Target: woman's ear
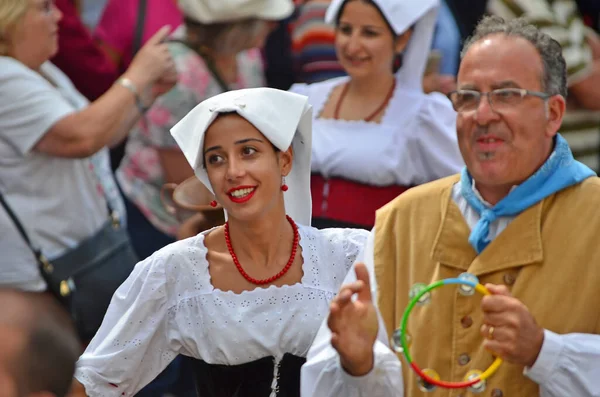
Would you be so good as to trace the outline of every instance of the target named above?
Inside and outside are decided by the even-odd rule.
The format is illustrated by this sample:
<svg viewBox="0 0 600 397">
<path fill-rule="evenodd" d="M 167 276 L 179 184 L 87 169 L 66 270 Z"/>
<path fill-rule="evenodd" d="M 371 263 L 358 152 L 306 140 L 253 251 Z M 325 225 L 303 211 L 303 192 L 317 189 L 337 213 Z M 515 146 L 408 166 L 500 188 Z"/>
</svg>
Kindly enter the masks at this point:
<svg viewBox="0 0 600 397">
<path fill-rule="evenodd" d="M 281 151 L 278 153 L 279 159 L 279 164 L 281 173 L 283 176 L 287 176 L 290 172 L 292 168 L 293 158 L 294 156 L 292 147 L 291 146 L 285 151 Z"/>
<path fill-rule="evenodd" d="M 413 32 L 413 28 L 410 28 L 405 32 L 401 35 L 396 38 L 395 43 L 394 49 L 396 53 L 397 54 L 398 54 L 402 53 L 405 49 L 411 37 Z"/>
</svg>

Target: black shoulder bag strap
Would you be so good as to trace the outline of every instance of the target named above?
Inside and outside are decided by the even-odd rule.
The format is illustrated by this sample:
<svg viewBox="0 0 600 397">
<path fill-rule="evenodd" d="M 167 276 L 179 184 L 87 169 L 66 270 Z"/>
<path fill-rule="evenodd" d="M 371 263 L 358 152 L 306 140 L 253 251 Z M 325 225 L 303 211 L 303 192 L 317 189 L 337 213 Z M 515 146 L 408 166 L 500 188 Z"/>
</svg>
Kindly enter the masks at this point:
<svg viewBox="0 0 600 397">
<path fill-rule="evenodd" d="M 144 29 L 145 25 L 145 21 L 147 10 L 147 0 L 140 0 L 139 3 L 137 17 L 136 25 L 134 34 L 134 38 L 132 44 L 132 58 L 138 52 L 141 47 L 142 43 Z"/>
<path fill-rule="evenodd" d="M 49 285 L 49 281 L 46 276 L 46 275 L 53 272 L 53 268 L 51 264 L 38 247 L 33 244 L 22 224 L 14 212 L 5 200 L 4 196 L 0 191 L 0 203 L 7 213 L 25 242 L 33 253 L 36 259 L 40 273 L 45 282 Z M 56 296 L 57 299 L 64 301 L 65 297 Z M 50 288 L 49 292 L 53 292 Z"/>
<path fill-rule="evenodd" d="M 29 247 L 34 254 L 38 263 L 42 266 L 44 262 L 49 265 L 50 265 L 46 258 L 42 254 L 40 249 L 33 245 L 33 244 L 20 221 L 19 220 L 16 215 L 6 201 L 3 194 L 0 191 L 0 202 L 11 219 L 18 231 Z"/>
</svg>

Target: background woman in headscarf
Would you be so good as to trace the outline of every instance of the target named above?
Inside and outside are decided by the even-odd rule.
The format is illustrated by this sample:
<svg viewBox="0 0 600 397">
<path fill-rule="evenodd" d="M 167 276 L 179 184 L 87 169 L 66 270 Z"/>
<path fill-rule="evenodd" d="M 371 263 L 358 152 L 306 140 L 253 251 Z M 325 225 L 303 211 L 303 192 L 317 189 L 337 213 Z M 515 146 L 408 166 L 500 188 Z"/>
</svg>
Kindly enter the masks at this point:
<svg viewBox="0 0 600 397">
<path fill-rule="evenodd" d="M 439 0 L 333 0 L 327 11 L 326 20 L 336 25 L 336 49 L 339 61 L 349 76 L 309 85 L 299 84 L 292 86 L 291 91 L 307 95 L 314 108 L 314 129 L 311 191 L 313 203 L 313 225 L 317 227 L 337 227 L 342 226 L 372 228 L 375 211 L 410 187 L 459 172 L 463 163 L 458 150 L 455 133 L 455 113 L 448 99 L 439 93 L 425 94 L 422 87 L 423 76 L 429 53 L 439 4 Z M 401 64 L 398 69 L 398 57 L 401 53 Z"/>
<path fill-rule="evenodd" d="M 267 88 L 226 92 L 202 103 L 173 128 L 173 135 L 199 179 L 212 191 L 228 216 L 228 223 L 165 247 L 138 265 L 131 276 L 116 293 L 100 330 L 79 361 L 76 377 L 85 387 L 88 397 L 114 394 L 130 396 L 150 381 L 178 354 L 194 357 L 198 394 L 203 397 L 238 396 L 242 397 L 299 396 L 300 368 L 316 333 L 342 280 L 362 249 L 367 231 L 347 229 L 320 230 L 310 227 L 311 109 L 304 96 Z"/>
<path fill-rule="evenodd" d="M 180 183 L 194 174 L 168 131 L 199 103 L 210 97 L 229 90 L 264 86 L 263 65 L 260 52 L 267 35 L 278 20 L 289 16 L 293 11 L 292 0 L 179 0 L 179 5 L 184 15 L 185 22 L 173 35 L 169 48 L 175 61 L 179 76 L 178 84 L 151 108 L 144 119 L 133 129 L 126 146 L 125 155 L 117 172 L 118 181 L 126 199 L 128 214 L 128 225 L 134 246 L 140 258 L 146 258 L 155 251 L 174 241 L 180 222 L 175 216 L 168 212 L 160 198 L 160 190 L 165 183 Z"/>
</svg>

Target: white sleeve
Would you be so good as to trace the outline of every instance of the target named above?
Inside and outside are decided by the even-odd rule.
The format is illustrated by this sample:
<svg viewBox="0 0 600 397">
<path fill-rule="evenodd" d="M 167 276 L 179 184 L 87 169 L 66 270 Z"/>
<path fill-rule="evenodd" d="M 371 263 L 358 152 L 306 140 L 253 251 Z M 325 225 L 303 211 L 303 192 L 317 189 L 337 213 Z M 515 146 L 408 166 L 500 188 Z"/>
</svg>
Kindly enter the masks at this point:
<svg viewBox="0 0 600 397">
<path fill-rule="evenodd" d="M 55 123 L 70 114 L 76 112 L 76 108 L 65 100 L 59 90 L 50 85 L 44 78 L 17 61 L 4 58 L 0 63 L 0 103 L 0 138 L 7 142 L 21 155 L 27 154 Z"/>
<path fill-rule="evenodd" d="M 379 315 L 379 331 L 378 338 L 374 346 L 374 366 L 371 372 L 361 377 L 354 377 L 345 372 L 340 363 L 339 357 L 336 351 L 330 344 L 331 334 L 325 318 L 311 347 L 308 353 L 307 360 L 301 371 L 301 397 L 326 397 L 330 396 L 359 397 L 403 397 L 403 382 L 400 362 L 395 354 L 388 348 L 388 339 L 385 325 Z M 367 240 L 363 256 L 364 262 L 369 272 L 371 282 L 373 302 L 377 301 L 377 290 L 374 271 L 373 251 L 374 247 L 374 229 Z M 356 278 L 353 267 L 342 284 L 352 283 Z"/>
<path fill-rule="evenodd" d="M 413 142 L 416 161 L 415 163 L 419 170 L 419 174 L 424 178 L 422 183 L 428 182 L 459 173 L 464 166 L 464 161 L 459 150 L 456 131 L 456 113 L 452 108 L 449 100 L 439 93 L 432 93 L 427 96 L 416 120 L 417 124 Z"/>
<path fill-rule="evenodd" d="M 561 335 L 545 330 L 542 348 L 535 364 L 524 372 L 527 377 L 539 384 L 542 397 L 586 396 L 591 397 L 600 396 L 600 335 L 575 333 Z"/>
<path fill-rule="evenodd" d="M 75 377 L 84 386 L 89 397 L 132 396 L 155 378 L 180 353 L 181 347 L 176 329 L 169 325 L 169 307 L 165 271 L 165 256 L 159 251 L 147 259 L 137 264 L 130 276 L 115 292 L 100 329 L 78 361 Z"/>
<path fill-rule="evenodd" d="M 295 83 L 290 87 L 288 91 L 291 92 L 302 95 L 307 96 L 309 95 L 309 87 L 307 84 L 303 83 Z"/>
</svg>

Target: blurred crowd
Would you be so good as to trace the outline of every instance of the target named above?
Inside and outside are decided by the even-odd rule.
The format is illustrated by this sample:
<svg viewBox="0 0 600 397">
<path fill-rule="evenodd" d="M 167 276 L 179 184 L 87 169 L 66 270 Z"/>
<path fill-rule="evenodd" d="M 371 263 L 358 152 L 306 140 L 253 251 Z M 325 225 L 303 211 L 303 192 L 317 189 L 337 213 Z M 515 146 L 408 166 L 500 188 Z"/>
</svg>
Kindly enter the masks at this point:
<svg viewBox="0 0 600 397">
<path fill-rule="evenodd" d="M 386 18 L 358 30 L 362 15 L 349 13 L 343 21 L 329 12 L 329 0 L 205 0 L 0 0 L 0 198 L 0 288 L 0 340 L 4 347 L 0 348 L 0 396 L 66 396 L 79 352 L 95 335 L 115 288 L 125 280 L 137 262 L 170 244 L 221 224 L 225 218 L 221 207 L 199 181 L 170 130 L 201 102 L 222 93 L 245 88 L 270 87 L 305 95 L 313 110 L 311 177 L 312 225 L 320 229 L 332 227 L 372 229 L 376 210 L 412 187 L 458 173 L 465 166 L 456 142 L 456 113 L 446 95 L 455 90 L 463 44 L 482 17 L 491 13 L 507 20 L 524 17 L 561 44 L 568 71 L 568 108 L 560 131 L 577 159 L 596 171 L 600 169 L 600 2 L 593 0 L 442 0 L 438 7 L 419 16 L 418 22 Z M 185 357 L 178 357 L 138 396 L 195 396 Z M 75 278 L 55 276 L 52 263 L 66 265 L 85 282 L 101 285 L 76 305 L 70 302 Z M 53 296 L 73 309 L 76 333 L 58 313 Z"/>
</svg>

